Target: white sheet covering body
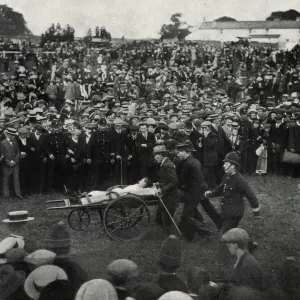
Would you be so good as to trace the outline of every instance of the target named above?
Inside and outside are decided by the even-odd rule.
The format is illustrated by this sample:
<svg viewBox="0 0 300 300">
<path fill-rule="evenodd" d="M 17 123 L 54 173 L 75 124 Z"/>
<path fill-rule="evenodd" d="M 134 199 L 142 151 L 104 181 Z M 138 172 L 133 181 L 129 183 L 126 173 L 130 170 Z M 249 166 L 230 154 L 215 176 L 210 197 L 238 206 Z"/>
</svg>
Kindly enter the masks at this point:
<svg viewBox="0 0 300 300">
<path fill-rule="evenodd" d="M 157 190 L 156 187 L 145 188 L 141 188 L 138 184 L 133 184 L 135 185 L 130 185 L 124 188 L 116 188 L 112 189 L 112 193 L 108 196 L 106 191 L 92 191 L 88 193 L 86 197 L 81 198 L 81 201 L 82 205 L 86 205 L 90 204 L 99 203 L 105 201 L 109 199 L 116 199 L 120 194 L 120 196 L 125 195 L 129 193 L 142 196 L 153 195 L 153 196 L 157 194 Z"/>
</svg>

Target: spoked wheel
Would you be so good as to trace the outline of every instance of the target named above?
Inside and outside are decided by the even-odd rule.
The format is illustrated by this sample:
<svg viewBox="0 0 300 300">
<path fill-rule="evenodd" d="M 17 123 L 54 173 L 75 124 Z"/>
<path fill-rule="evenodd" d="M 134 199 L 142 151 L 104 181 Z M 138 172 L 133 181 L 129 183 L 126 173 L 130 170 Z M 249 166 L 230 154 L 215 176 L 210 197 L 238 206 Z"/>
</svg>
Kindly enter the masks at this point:
<svg viewBox="0 0 300 300">
<path fill-rule="evenodd" d="M 145 202 L 140 198 L 134 195 L 125 195 L 109 203 L 105 210 L 104 215 L 104 227 L 108 235 L 113 239 L 119 241 L 129 241 L 138 240 L 142 238 L 148 232 L 150 225 L 150 213 L 148 208 Z"/>
<path fill-rule="evenodd" d="M 91 221 L 89 213 L 85 210 L 81 208 L 76 208 L 71 211 L 68 217 L 68 221 L 71 228 L 75 230 L 81 231 L 86 229 L 88 228 Z"/>
</svg>

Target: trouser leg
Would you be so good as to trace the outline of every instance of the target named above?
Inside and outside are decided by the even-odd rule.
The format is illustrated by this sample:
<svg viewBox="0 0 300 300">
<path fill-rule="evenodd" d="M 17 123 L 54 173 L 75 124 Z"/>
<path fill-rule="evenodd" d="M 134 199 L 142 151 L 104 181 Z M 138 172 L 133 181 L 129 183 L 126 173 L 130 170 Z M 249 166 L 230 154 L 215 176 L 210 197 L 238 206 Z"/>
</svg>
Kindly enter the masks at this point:
<svg viewBox="0 0 300 300">
<path fill-rule="evenodd" d="M 10 175 L 3 175 L 3 196 L 8 197 L 9 197 L 9 181 Z"/>
<path fill-rule="evenodd" d="M 205 198 L 200 202 L 200 203 L 204 210 L 211 219 L 215 224 L 218 229 L 220 229 L 222 225 L 222 223 L 221 218 L 219 214 L 215 208 L 212 204 L 209 199 Z"/>
<path fill-rule="evenodd" d="M 19 173 L 18 172 L 14 172 L 13 174 L 14 184 L 15 195 L 17 196 L 21 196 L 20 189 Z"/>
<path fill-rule="evenodd" d="M 224 233 L 233 228 L 236 228 L 240 222 L 242 218 L 242 216 L 240 216 L 236 217 L 226 218 L 222 220 L 222 226 L 220 230 L 220 235 L 221 237 Z"/>
<path fill-rule="evenodd" d="M 196 212 L 198 204 L 198 203 L 189 202 L 188 199 L 184 206 L 181 219 L 181 222 L 188 225 L 190 228 L 190 230 L 197 233 L 201 236 L 205 235 L 210 232 L 209 231 L 204 225 L 195 218 L 195 215 L 199 213 Z"/>
</svg>

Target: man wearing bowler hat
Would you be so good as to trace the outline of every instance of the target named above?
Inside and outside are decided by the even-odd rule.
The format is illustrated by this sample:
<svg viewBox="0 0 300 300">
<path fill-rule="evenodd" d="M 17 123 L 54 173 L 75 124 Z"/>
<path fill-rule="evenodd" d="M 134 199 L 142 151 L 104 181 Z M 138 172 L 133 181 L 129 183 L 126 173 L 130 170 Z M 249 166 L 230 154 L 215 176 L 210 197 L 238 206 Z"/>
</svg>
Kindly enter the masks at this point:
<svg viewBox="0 0 300 300">
<path fill-rule="evenodd" d="M 172 220 L 169 218 L 174 216 L 177 206 L 178 208 L 179 200 L 177 186 L 178 181 L 176 172 L 176 168 L 174 164 L 167 156 L 167 150 L 165 145 L 161 145 L 154 147 L 154 158 L 156 162 L 160 165 L 160 169 L 158 175 L 158 181 L 156 185 L 162 195 L 161 199 L 169 213 L 166 212 L 165 208 L 160 205 L 157 210 L 156 218 L 156 222 L 161 225 L 167 234 L 170 235 L 171 233 Z"/>
<path fill-rule="evenodd" d="M 207 198 L 204 197 L 204 193 L 209 189 L 205 181 L 201 164 L 191 153 L 195 151 L 190 141 L 188 141 L 184 144 L 177 146 L 177 157 L 180 163 L 179 172 L 179 185 L 185 192 L 185 201 L 180 224 L 182 234 L 189 240 L 193 240 L 195 233 L 204 236 L 210 233 L 204 223 L 202 214 L 197 209 L 198 205 L 200 204 L 219 229 L 221 226 L 221 220 L 217 211 Z"/>
<path fill-rule="evenodd" d="M 212 191 L 207 191 L 205 194 L 206 197 L 215 197 L 222 196 L 221 205 L 221 212 L 222 226 L 220 232 L 221 235 L 233 228 L 237 227 L 242 218 L 244 214 L 244 204 L 243 197 L 245 196 L 248 200 L 252 208 L 253 212 L 255 218 L 259 218 L 260 211 L 260 207 L 259 202 L 253 190 L 248 184 L 245 179 L 236 169 L 241 166 L 239 155 L 235 152 L 230 152 L 225 157 L 223 166 L 225 173 L 221 184 L 217 188 Z"/>
</svg>

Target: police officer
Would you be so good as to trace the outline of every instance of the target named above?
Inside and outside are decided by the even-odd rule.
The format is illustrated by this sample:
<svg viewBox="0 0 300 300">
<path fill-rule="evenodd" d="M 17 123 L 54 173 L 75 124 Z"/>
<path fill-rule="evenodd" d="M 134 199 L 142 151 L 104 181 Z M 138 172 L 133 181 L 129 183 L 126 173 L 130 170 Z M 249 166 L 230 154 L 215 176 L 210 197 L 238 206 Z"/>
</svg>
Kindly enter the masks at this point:
<svg viewBox="0 0 300 300">
<path fill-rule="evenodd" d="M 224 160 L 224 168 L 225 174 L 220 185 L 212 191 L 206 191 L 205 196 L 210 198 L 215 197 L 222 196 L 222 200 L 221 217 L 222 221 L 221 234 L 222 235 L 227 231 L 233 228 L 237 227 L 242 218 L 244 214 L 244 204 L 243 197 L 245 196 L 248 200 L 253 210 L 255 218 L 259 218 L 260 212 L 260 207 L 259 202 L 253 190 L 248 184 L 243 176 L 237 171 L 237 167 L 240 167 L 240 158 L 236 152 L 232 152 L 227 154 Z"/>
<path fill-rule="evenodd" d="M 59 120 L 52 120 L 50 128 L 50 133 L 46 136 L 45 141 L 45 145 L 46 177 L 46 188 L 51 191 L 53 189 L 57 188 L 58 190 L 62 190 L 65 183 L 65 166 L 64 161 L 62 155 L 65 148 L 65 142 L 67 137 L 66 133 L 61 131 L 60 124 Z"/>
<path fill-rule="evenodd" d="M 103 118 L 99 120 L 98 129 L 92 134 L 88 145 L 87 162 L 88 164 L 92 164 L 93 169 L 92 173 L 93 181 L 93 189 L 99 189 L 102 184 L 102 190 L 106 188 L 104 180 L 107 179 L 107 175 L 110 174 L 111 150 L 111 138 L 106 126 L 107 126 L 106 120 Z"/>
</svg>

